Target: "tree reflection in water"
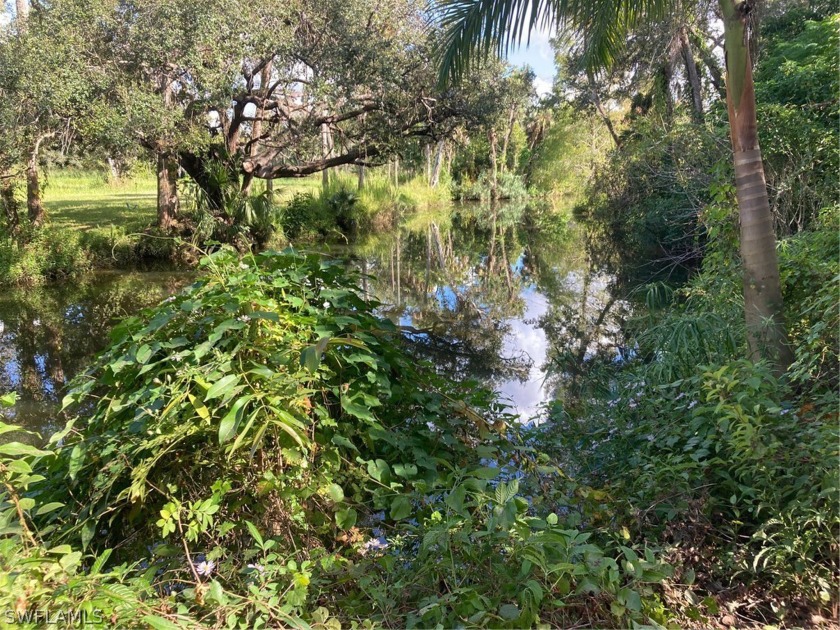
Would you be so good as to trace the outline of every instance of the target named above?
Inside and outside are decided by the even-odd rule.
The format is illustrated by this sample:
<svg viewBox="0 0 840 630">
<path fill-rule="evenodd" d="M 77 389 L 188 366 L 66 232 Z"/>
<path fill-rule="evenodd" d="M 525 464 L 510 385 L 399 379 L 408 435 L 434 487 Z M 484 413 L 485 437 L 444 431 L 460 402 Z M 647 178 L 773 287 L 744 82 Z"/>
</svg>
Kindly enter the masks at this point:
<svg viewBox="0 0 840 630">
<path fill-rule="evenodd" d="M 624 305 L 611 297 L 609 277 L 598 271 L 586 255 L 585 233 L 545 205 L 510 203 L 462 205 L 414 214 L 395 233 L 374 235 L 352 249 L 352 258 L 362 271 L 373 277 L 364 290 L 383 303 L 382 313 L 403 327 L 416 344 L 418 354 L 434 363 L 441 371 L 459 378 L 472 378 L 500 392 L 524 418 L 538 414 L 543 403 L 567 393 L 580 370 L 570 369 L 566 359 L 569 354 L 580 364 L 600 352 L 614 352 L 618 330 L 615 319 Z"/>
<path fill-rule="evenodd" d="M 82 283 L 65 283 L 44 287 L 5 290 L 0 298 L 0 393 L 14 391 L 18 392 L 18 402 L 13 411 L 14 421 L 46 437 L 57 429 L 60 423 L 57 412 L 66 382 L 82 370 L 91 357 L 104 348 L 108 340 L 111 326 L 122 317 L 156 303 L 188 283 L 192 275 L 179 272 L 117 273 L 93 273 Z"/>
<path fill-rule="evenodd" d="M 619 324 L 627 309 L 626 303 L 614 298 L 613 275 L 593 261 L 592 233 L 573 224 L 544 204 L 505 203 L 457 205 L 420 211 L 406 217 L 393 232 L 373 234 L 339 252 L 366 274 L 362 290 L 383 303 L 381 313 L 403 327 L 420 357 L 430 360 L 440 371 L 458 379 L 472 379 L 496 391 L 525 419 L 537 415 L 547 401 L 576 395 L 584 363 L 596 357 L 614 357 L 620 341 Z M 61 424 L 57 411 L 65 386 L 107 342 L 110 328 L 116 320 L 157 302 L 186 284 L 192 276 L 182 273 L 122 273 L 95 273 L 83 283 L 4 292 L 0 300 L 0 394 L 13 389 L 20 394 L 15 421 L 47 436 Z"/>
</svg>

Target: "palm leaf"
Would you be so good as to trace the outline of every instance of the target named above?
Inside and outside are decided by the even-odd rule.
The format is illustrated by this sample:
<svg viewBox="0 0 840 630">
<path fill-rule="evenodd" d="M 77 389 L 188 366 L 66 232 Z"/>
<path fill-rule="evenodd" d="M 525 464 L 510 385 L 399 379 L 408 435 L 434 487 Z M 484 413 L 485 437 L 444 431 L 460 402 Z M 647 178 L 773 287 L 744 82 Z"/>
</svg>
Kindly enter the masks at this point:
<svg viewBox="0 0 840 630">
<path fill-rule="evenodd" d="M 628 31 L 644 20 L 661 18 L 669 0 L 439 0 L 434 9 L 435 18 L 443 26 L 443 34 L 438 49 L 441 83 L 457 82 L 481 60 L 493 52 L 500 56 L 506 56 L 512 47 L 524 41 L 528 44 L 533 30 L 556 26 L 560 32 L 581 42 L 587 68 L 593 71 L 608 67 L 616 60 L 626 39 Z"/>
</svg>

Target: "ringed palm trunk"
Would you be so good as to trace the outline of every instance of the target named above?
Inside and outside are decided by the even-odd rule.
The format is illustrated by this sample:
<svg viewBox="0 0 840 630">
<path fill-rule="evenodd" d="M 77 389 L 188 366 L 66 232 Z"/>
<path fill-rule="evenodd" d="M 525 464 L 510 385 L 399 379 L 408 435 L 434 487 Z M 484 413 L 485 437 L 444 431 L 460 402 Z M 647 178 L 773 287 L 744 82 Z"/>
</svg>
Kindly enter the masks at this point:
<svg viewBox="0 0 840 630">
<path fill-rule="evenodd" d="M 740 244 L 742 261 L 745 313 L 750 357 L 755 360 L 762 358 L 769 360 L 777 374 L 783 373 L 793 360 L 787 337 L 783 317 L 783 305 L 772 212 L 770 208 L 761 154 L 758 141 L 755 97 L 746 27 L 747 14 L 744 10 L 746 3 L 737 3 L 732 0 L 720 0 L 725 32 L 727 100 L 740 222 Z"/>
</svg>

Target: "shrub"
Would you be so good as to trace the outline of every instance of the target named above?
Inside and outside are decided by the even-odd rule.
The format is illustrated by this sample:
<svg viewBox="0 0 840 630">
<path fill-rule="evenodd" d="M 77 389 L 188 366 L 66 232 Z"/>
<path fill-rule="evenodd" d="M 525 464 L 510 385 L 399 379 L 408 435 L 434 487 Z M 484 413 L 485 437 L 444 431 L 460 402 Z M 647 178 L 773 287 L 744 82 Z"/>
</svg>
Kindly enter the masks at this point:
<svg viewBox="0 0 840 630">
<path fill-rule="evenodd" d="M 73 385 L 65 403 L 71 417 L 65 429 L 51 439 L 57 455 L 41 457 L 34 470 L 45 478 L 30 485 L 26 499 L 52 508 L 30 515 L 40 531 L 58 543 L 101 554 L 110 547 L 116 562 L 145 562 L 156 593 L 170 594 L 171 611 L 241 627 L 295 623 L 297 617 L 322 625 L 335 613 L 345 622 L 363 618 L 393 625 L 526 625 L 540 620 L 589 619 L 594 623 L 664 618 L 652 587 L 668 570 L 652 555 L 612 532 L 597 498 L 531 453 L 491 394 L 469 382 L 451 383 L 415 359 L 392 324 L 373 315 L 377 304 L 363 302 L 348 271 L 313 256 L 271 252 L 241 259 L 225 248 L 201 262 L 206 274 L 181 294 L 115 328 L 112 345 Z"/>
<path fill-rule="evenodd" d="M 679 565 L 678 576 L 690 592 L 686 623 L 717 611 L 717 601 L 731 600 L 732 609 L 744 603 L 743 615 L 772 616 L 790 624 L 815 611 L 827 615 L 836 602 L 840 524 L 837 509 L 837 473 L 836 370 L 838 353 L 836 299 L 837 265 L 836 212 L 825 213 L 820 230 L 795 236 L 782 245 L 780 259 L 789 319 L 797 360 L 783 379 L 772 376 L 767 366 L 738 358 L 746 354 L 738 267 L 719 254 L 727 246 L 719 225 L 709 224 L 710 250 L 701 273 L 677 292 L 655 284 L 647 294 L 647 304 L 630 328 L 634 358 L 622 364 L 602 365 L 588 375 L 588 394 L 558 409 L 540 444 L 553 447 L 579 481 L 626 500 L 624 520 L 647 540 L 674 546 L 670 556 Z M 755 600 L 763 602 L 760 611 L 748 612 Z"/>
<path fill-rule="evenodd" d="M 454 196 L 461 200 L 490 200 L 492 187 L 490 173 L 482 172 L 475 181 L 464 180 L 454 188 Z M 528 197 L 527 188 L 523 179 L 519 174 L 507 171 L 498 173 L 497 180 L 498 195 L 499 199 L 524 199 Z"/>
<path fill-rule="evenodd" d="M 21 285 L 36 285 L 52 279 L 77 276 L 90 268 L 90 257 L 81 244 L 78 234 L 67 230 L 48 226 L 21 235 L 9 236 L 0 236 L 0 284 Z"/>
</svg>

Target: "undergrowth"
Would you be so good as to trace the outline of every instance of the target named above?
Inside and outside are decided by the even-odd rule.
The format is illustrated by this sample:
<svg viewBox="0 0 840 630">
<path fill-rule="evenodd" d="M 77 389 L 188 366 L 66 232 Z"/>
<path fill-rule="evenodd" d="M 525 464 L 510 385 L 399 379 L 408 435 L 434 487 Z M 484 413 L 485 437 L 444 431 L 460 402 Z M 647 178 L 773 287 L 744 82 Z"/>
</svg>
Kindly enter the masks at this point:
<svg viewBox="0 0 840 630">
<path fill-rule="evenodd" d="M 116 626 L 141 620 L 154 627 L 275 627 L 279 626 L 520 627 L 541 624 L 606 626 L 668 622 L 655 586 L 671 573 L 649 546 L 637 545 L 626 529 L 615 528 L 615 513 L 602 492 L 574 482 L 533 444 L 488 393 L 471 382 L 452 382 L 415 358 L 394 325 L 375 316 L 376 303 L 362 301 L 356 289 L 357 278 L 338 265 L 292 252 L 239 256 L 225 248 L 202 260 L 203 276 L 183 293 L 115 328 L 110 347 L 74 382 L 64 403 L 70 421 L 43 452 L 23 445 L 0 447 L 5 485 L 2 510 L 5 541 L 0 607 L 33 610 L 64 604 L 105 610 Z M 67 593 L 68 600 L 51 600 L 53 590 Z M 27 589 L 33 579 L 43 588 Z"/>
</svg>

